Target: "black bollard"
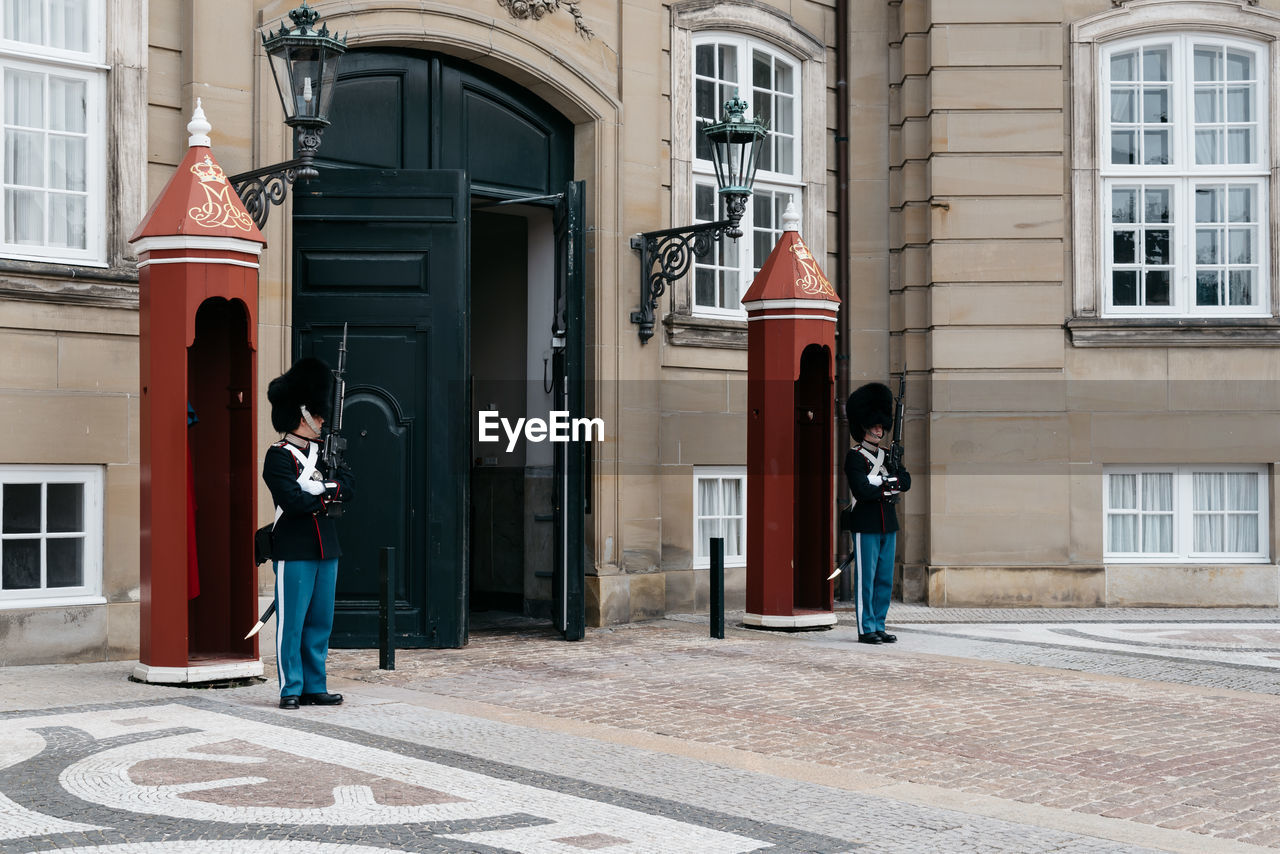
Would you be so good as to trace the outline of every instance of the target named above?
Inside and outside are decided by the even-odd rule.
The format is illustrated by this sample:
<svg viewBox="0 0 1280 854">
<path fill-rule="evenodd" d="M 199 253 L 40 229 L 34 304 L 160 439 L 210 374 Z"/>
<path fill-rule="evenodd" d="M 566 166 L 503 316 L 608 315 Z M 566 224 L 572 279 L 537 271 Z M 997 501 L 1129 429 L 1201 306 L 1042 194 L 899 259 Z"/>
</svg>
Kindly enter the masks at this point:
<svg viewBox="0 0 1280 854">
<path fill-rule="evenodd" d="M 394 558 L 395 548 L 382 546 L 379 550 L 380 560 L 380 608 L 379 631 L 379 668 L 383 670 L 395 670 L 395 581 Z"/>
<path fill-rule="evenodd" d="M 710 538 L 711 556 L 710 595 L 710 636 L 719 639 L 724 639 L 724 538 Z"/>
</svg>

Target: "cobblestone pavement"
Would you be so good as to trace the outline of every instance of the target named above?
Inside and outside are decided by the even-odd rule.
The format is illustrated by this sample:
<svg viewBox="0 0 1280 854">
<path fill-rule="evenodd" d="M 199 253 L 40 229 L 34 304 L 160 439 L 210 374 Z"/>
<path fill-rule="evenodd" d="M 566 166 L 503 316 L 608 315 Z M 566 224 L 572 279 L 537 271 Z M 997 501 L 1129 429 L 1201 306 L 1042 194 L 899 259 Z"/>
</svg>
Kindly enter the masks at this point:
<svg viewBox="0 0 1280 854">
<path fill-rule="evenodd" d="M 1247 852 L 1280 845 L 1280 700 L 1265 693 L 1172 684 L 1157 672 L 1143 680 L 1063 670 L 1049 658 L 1085 654 L 1057 643 L 1079 641 L 1050 622 L 1026 637 L 988 625 L 912 623 L 896 647 L 866 647 L 849 641 L 850 629 L 787 635 L 731 629 L 727 640 L 709 640 L 704 624 L 672 621 L 590 631 L 582 643 L 566 644 L 545 628 L 519 620 L 476 632 L 461 651 L 398 651 L 396 672 L 378 671 L 376 651 L 334 651 L 330 687 L 348 695 L 343 707 L 278 711 L 274 680 L 245 688 L 197 691 L 129 683 L 130 664 L 0 668 L 0 852 L 68 850 L 106 854 L 328 854 L 382 851 L 679 852 Z M 1092 636 L 1107 648 L 1084 653 L 1121 658 L 1133 636 L 1105 625 Z M 1175 646 L 1200 639 L 1163 626 L 1137 638 Z M 993 653 L 1039 653 L 1042 666 L 1011 665 Z M 1198 665 L 1232 672 L 1245 665 L 1208 659 Z M 1230 632 L 1265 632 L 1235 616 Z M 1159 658 L 1166 672 L 1180 668 L 1177 658 Z M 948 655 L 933 654 L 929 644 L 950 644 Z"/>
</svg>

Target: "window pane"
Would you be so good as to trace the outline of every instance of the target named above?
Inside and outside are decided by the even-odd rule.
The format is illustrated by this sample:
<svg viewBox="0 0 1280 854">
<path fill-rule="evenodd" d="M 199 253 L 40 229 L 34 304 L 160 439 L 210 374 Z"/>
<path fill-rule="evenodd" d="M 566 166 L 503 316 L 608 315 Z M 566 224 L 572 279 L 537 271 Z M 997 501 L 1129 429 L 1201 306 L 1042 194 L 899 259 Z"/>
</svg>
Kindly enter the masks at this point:
<svg viewBox="0 0 1280 854">
<path fill-rule="evenodd" d="M 1111 91 L 1111 118 L 1113 122 L 1130 123 L 1136 121 L 1136 111 L 1135 107 L 1136 93 L 1131 87 L 1113 87 Z"/>
<path fill-rule="evenodd" d="M 1200 164 L 1215 164 L 1221 162 L 1220 150 L 1221 144 L 1221 132 L 1215 129 L 1209 130 L 1195 130 L 1195 163 Z"/>
<path fill-rule="evenodd" d="M 1145 277 L 1145 305 L 1154 306 L 1166 306 L 1171 305 L 1170 274 L 1169 270 L 1147 271 Z"/>
<path fill-rule="evenodd" d="M 41 533 L 41 521 L 42 483 L 28 484 L 12 483 L 3 485 L 3 523 L 0 530 L 5 534 Z"/>
<path fill-rule="evenodd" d="M 1136 135 L 1135 131 L 1113 131 L 1111 135 L 1111 164 L 1133 164 L 1137 162 Z"/>
<path fill-rule="evenodd" d="M 1173 534 L 1172 515 L 1144 515 L 1142 528 L 1143 536 L 1142 551 L 1149 553 L 1169 553 L 1173 551 Z"/>
<path fill-rule="evenodd" d="M 1147 81 L 1169 81 L 1169 47 L 1165 47 L 1147 48 L 1143 50 L 1142 80 Z"/>
<path fill-rule="evenodd" d="M 1143 135 L 1143 164 L 1148 165 L 1163 165 L 1169 163 L 1169 132 L 1165 130 L 1146 130 Z"/>
<path fill-rule="evenodd" d="M 1144 221 L 1150 223 L 1163 223 L 1170 222 L 1170 203 L 1171 189 L 1153 189 L 1149 188 L 1144 191 L 1145 208 L 1144 212 L 1145 216 Z"/>
<path fill-rule="evenodd" d="M 69 79 L 49 76 L 49 129 L 77 133 L 86 133 L 86 116 L 87 86 L 84 80 Z"/>
<path fill-rule="evenodd" d="M 1252 87 L 1229 87 L 1227 91 L 1227 121 L 1234 122 L 1253 122 L 1252 95 Z"/>
<path fill-rule="evenodd" d="M 724 520 L 723 526 L 725 539 L 724 554 L 727 559 L 731 557 L 740 558 L 745 554 L 745 546 L 743 534 L 744 526 L 742 518 L 730 518 Z"/>
<path fill-rule="evenodd" d="M 7 190 L 5 200 L 6 207 L 5 234 L 6 242 L 16 244 L 44 244 L 44 224 L 45 220 L 44 193 L 36 191 L 20 190 Z"/>
<path fill-rule="evenodd" d="M 1108 538 L 1107 549 L 1112 552 L 1135 552 L 1139 551 L 1138 536 L 1138 516 L 1134 514 L 1108 515 Z"/>
<path fill-rule="evenodd" d="M 1116 231 L 1113 237 L 1113 262 L 1117 264 L 1134 264 L 1136 259 L 1136 236 L 1134 232 L 1128 231 Z"/>
<path fill-rule="evenodd" d="M 1148 511 L 1173 511 L 1173 473 L 1145 473 L 1141 475 L 1142 489 L 1142 509 Z"/>
<path fill-rule="evenodd" d="M 714 45 L 708 44 L 701 44 L 696 46 L 695 51 L 695 73 L 700 76 L 711 77 L 715 77 L 714 62 L 715 60 Z"/>
<path fill-rule="evenodd" d="M 697 80 L 695 84 L 695 106 L 696 116 L 709 122 L 715 121 L 718 109 L 715 97 L 715 84 L 709 80 Z"/>
<path fill-rule="evenodd" d="M 698 305 L 711 306 L 715 305 L 715 276 L 714 271 L 700 266 L 695 272 L 695 301 Z"/>
<path fill-rule="evenodd" d="M 1220 515 L 1194 514 L 1193 550 L 1197 552 L 1223 552 L 1223 545 L 1224 517 Z"/>
<path fill-rule="evenodd" d="M 1217 81 L 1222 79 L 1221 64 L 1221 49 L 1209 47 L 1195 47 L 1194 52 L 1194 77 L 1196 81 Z"/>
<path fill-rule="evenodd" d="M 1196 221 L 1202 223 L 1217 223 L 1223 221 L 1222 212 L 1222 189 L 1217 187 L 1197 187 L 1195 193 L 1195 209 Z"/>
<path fill-rule="evenodd" d="M 31 128 L 44 129 L 44 75 L 7 68 L 4 72 L 5 80 L 5 120 L 7 124 Z"/>
<path fill-rule="evenodd" d="M 1117 510 L 1122 509 L 1137 509 L 1137 474 L 1115 474 L 1109 476 L 1109 509 Z"/>
<path fill-rule="evenodd" d="M 49 211 L 48 244 L 83 250 L 86 246 L 86 221 L 85 196 L 51 193 L 49 197 Z"/>
<path fill-rule="evenodd" d="M 47 588 L 77 587 L 84 585 L 84 538 L 75 538 L 51 538 L 46 541 L 46 584 Z"/>
<path fill-rule="evenodd" d="M 49 174 L 48 187 L 55 189 L 62 189 L 82 192 L 86 191 L 86 139 L 82 137 L 68 137 L 49 135 Z"/>
<path fill-rule="evenodd" d="M 767 89 L 772 89 L 772 65 L 769 55 L 753 50 L 752 63 L 752 82 L 755 87 Z"/>
<path fill-rule="evenodd" d="M 1254 80 L 1253 67 L 1253 58 L 1251 54 L 1227 51 L 1226 56 L 1226 75 L 1228 80 Z"/>
<path fill-rule="evenodd" d="M 1192 480 L 1193 494 L 1193 509 L 1199 511 L 1213 510 L 1218 511 L 1225 509 L 1224 491 L 1225 487 L 1225 475 L 1221 473 L 1204 473 L 1198 472 L 1193 474 Z"/>
<path fill-rule="evenodd" d="M 1201 264 L 1216 264 L 1221 263 L 1220 246 L 1221 231 L 1217 229 L 1196 229 L 1196 263 Z"/>
<path fill-rule="evenodd" d="M 737 478 L 726 478 L 723 482 L 723 513 L 727 516 L 741 516 L 745 514 L 745 510 L 742 505 L 742 481 Z"/>
<path fill-rule="evenodd" d="M 50 483 L 46 485 L 47 517 L 47 531 L 51 533 L 75 533 L 84 531 L 84 486 L 79 483 Z"/>
<path fill-rule="evenodd" d="M 5 0 L 5 38 L 35 44 L 44 44 L 42 27 L 42 0 Z"/>
<path fill-rule="evenodd" d="M 1253 247 L 1254 239 L 1254 230 L 1250 228 L 1234 228 L 1229 230 L 1229 262 L 1233 264 L 1249 264 L 1254 263 L 1254 252 Z"/>
<path fill-rule="evenodd" d="M 777 156 L 778 164 L 776 167 L 777 171 L 794 174 L 798 171 L 795 162 L 795 155 L 794 151 L 795 147 L 794 139 L 790 137 L 778 136 L 777 138 Z"/>
<path fill-rule="evenodd" d="M 1196 304 L 1202 306 L 1221 305 L 1221 271 L 1213 270 L 1199 270 L 1196 274 Z"/>
<path fill-rule="evenodd" d="M 737 56 L 737 51 L 736 46 L 730 45 L 718 45 L 720 78 L 727 81 L 734 82 L 738 81 Z"/>
<path fill-rule="evenodd" d="M 1112 189 L 1112 221 L 1119 223 L 1137 223 L 1137 189 Z"/>
<path fill-rule="evenodd" d="M 1257 473 L 1249 472 L 1232 472 L 1226 474 L 1226 508 L 1235 511 L 1257 511 L 1259 507 L 1258 497 L 1259 477 Z"/>
<path fill-rule="evenodd" d="M 1158 89 L 1146 89 L 1143 94 L 1143 121 L 1147 123 L 1167 123 L 1169 119 L 1169 91 L 1163 88 Z"/>
<path fill-rule="evenodd" d="M 705 184 L 697 184 L 695 188 L 695 218 L 702 221 L 715 221 L 715 199 L 716 193 L 715 188 Z"/>
<path fill-rule="evenodd" d="M 773 98 L 776 105 L 774 113 L 773 125 L 772 130 L 782 134 L 791 135 L 795 133 L 794 120 L 794 111 L 795 98 L 783 95 L 778 95 Z"/>
<path fill-rule="evenodd" d="M 1110 63 L 1111 79 L 1115 81 L 1134 81 L 1138 78 L 1136 74 L 1137 62 L 1136 51 L 1129 51 L 1113 54 Z"/>
<path fill-rule="evenodd" d="M 1259 524 L 1257 515 L 1243 515 L 1231 514 L 1226 517 L 1226 538 L 1225 551 L 1230 552 L 1259 552 Z"/>
<path fill-rule="evenodd" d="M 40 573 L 40 558 L 41 540 L 5 540 L 0 546 L 0 588 L 10 590 L 39 588 L 41 584 Z"/>
<path fill-rule="evenodd" d="M 1246 306 L 1255 304 L 1252 298 L 1254 291 L 1253 282 L 1255 273 L 1251 270 L 1232 270 L 1229 274 L 1229 304 L 1235 306 Z"/>
<path fill-rule="evenodd" d="M 1112 275 L 1113 283 L 1113 294 L 1112 303 L 1116 306 L 1132 306 L 1137 305 L 1137 271 L 1114 271 Z"/>
<path fill-rule="evenodd" d="M 1228 163 L 1235 164 L 1242 164 L 1251 163 L 1255 160 L 1253 139 L 1254 133 L 1252 128 L 1229 128 L 1227 132 Z"/>
<path fill-rule="evenodd" d="M 721 301 L 717 304 L 723 308 L 738 308 L 741 302 L 738 284 L 738 270 L 725 270 L 720 273 L 720 285 Z M 731 264 L 737 265 L 738 261 L 735 256 Z"/>
<path fill-rule="evenodd" d="M 48 41 L 49 46 L 61 49 L 83 52 L 88 51 L 88 31 L 89 11 L 86 0 L 49 0 Z"/>
<path fill-rule="evenodd" d="M 1145 232 L 1144 249 L 1144 261 L 1148 264 L 1164 265 L 1169 263 L 1169 231 L 1165 229 L 1153 229 Z"/>
<path fill-rule="evenodd" d="M 1219 88 L 1197 88 L 1194 99 L 1195 122 L 1200 123 L 1208 123 L 1221 121 L 1220 114 L 1220 105 Z"/>
<path fill-rule="evenodd" d="M 1254 222 L 1253 205 L 1254 192 L 1252 187 L 1232 187 L 1229 192 L 1229 205 L 1228 210 L 1230 222 Z"/>
<path fill-rule="evenodd" d="M 43 133 L 11 130 L 5 134 L 5 182 L 12 185 L 21 185 L 42 188 L 45 184 L 44 167 L 45 149 Z"/>
</svg>

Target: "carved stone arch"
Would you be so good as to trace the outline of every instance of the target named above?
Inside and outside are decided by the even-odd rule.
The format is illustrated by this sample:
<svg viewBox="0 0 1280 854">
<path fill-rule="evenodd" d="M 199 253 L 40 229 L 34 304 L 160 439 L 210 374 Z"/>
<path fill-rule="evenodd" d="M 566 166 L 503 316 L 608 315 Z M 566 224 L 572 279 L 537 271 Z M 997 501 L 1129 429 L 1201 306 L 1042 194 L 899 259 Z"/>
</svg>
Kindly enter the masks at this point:
<svg viewBox="0 0 1280 854">
<path fill-rule="evenodd" d="M 1071 107 L 1070 128 L 1073 314 L 1077 318 L 1099 317 L 1100 259 L 1097 135 L 1101 94 L 1098 85 L 1099 51 L 1104 44 L 1126 38 L 1161 32 L 1206 32 L 1269 44 L 1269 76 L 1273 92 L 1280 77 L 1280 13 L 1255 8 L 1253 0 L 1126 0 L 1112 9 L 1077 20 L 1070 26 L 1070 61 Z M 1270 211 L 1280 210 L 1280 183 L 1274 179 L 1280 164 L 1280 118 L 1272 109 L 1268 134 L 1271 163 Z M 1270 238 L 1272 279 L 1270 304 L 1274 315 L 1280 302 L 1276 272 L 1278 264 L 1276 219 L 1273 215 Z"/>
</svg>

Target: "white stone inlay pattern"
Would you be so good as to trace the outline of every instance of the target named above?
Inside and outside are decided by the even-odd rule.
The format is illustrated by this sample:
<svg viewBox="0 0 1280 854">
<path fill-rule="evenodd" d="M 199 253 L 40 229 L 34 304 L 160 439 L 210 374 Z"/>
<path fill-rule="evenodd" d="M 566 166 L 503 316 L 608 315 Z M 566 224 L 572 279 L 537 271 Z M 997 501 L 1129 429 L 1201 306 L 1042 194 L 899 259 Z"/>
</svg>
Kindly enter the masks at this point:
<svg viewBox="0 0 1280 854">
<path fill-rule="evenodd" d="M 98 738 L 176 728 L 197 730 L 114 746 L 72 763 L 60 773 L 59 782 L 72 796 L 114 809 L 191 820 L 241 824 L 370 825 L 479 820 L 524 813 L 544 823 L 531 827 L 458 834 L 450 838 L 537 852 L 567 852 L 583 850 L 561 840 L 604 834 L 620 839 L 606 848 L 612 854 L 671 851 L 672 840 L 680 840 L 681 848 L 707 854 L 737 854 L 761 848 L 762 841 L 474 772 L 304 731 L 175 704 L 147 708 L 147 722 L 104 722 L 100 713 L 73 713 L 10 719 L 0 738 L 0 757 L 30 754 L 32 729 L 74 726 Z M 162 781 L 152 786 L 138 779 Z M 109 845 L 96 851 L 117 851 Z"/>
</svg>

